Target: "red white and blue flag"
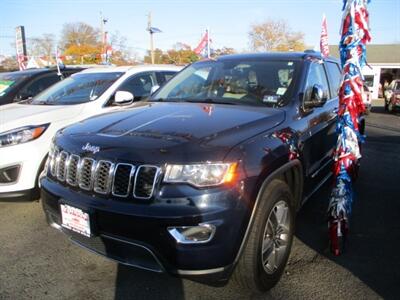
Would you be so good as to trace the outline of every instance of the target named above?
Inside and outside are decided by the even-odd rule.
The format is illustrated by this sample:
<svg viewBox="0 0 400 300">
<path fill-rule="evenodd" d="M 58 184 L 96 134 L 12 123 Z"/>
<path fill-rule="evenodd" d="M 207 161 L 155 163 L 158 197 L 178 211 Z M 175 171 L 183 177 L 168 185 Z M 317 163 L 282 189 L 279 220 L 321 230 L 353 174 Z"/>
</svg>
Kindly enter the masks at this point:
<svg viewBox="0 0 400 300">
<path fill-rule="evenodd" d="M 210 45 L 211 39 L 210 41 L 208 30 L 206 30 L 206 32 L 200 42 L 198 46 L 193 50 L 195 54 L 200 55 L 206 57 L 210 57 Z"/>
<path fill-rule="evenodd" d="M 328 39 L 327 24 L 327 20 L 325 15 L 324 13 L 322 21 L 322 25 L 320 41 L 320 51 L 323 57 L 328 57 L 329 55 L 329 46 Z"/>
</svg>

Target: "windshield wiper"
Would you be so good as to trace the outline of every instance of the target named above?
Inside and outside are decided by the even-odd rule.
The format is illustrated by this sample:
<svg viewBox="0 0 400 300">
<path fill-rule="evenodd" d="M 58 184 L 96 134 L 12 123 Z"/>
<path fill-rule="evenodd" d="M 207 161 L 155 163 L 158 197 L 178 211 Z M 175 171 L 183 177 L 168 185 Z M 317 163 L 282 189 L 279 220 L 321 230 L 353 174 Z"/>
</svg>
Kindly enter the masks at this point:
<svg viewBox="0 0 400 300">
<path fill-rule="evenodd" d="M 209 98 L 204 98 L 206 99 L 200 98 L 202 99 L 183 99 L 184 102 L 197 103 L 214 104 L 223 104 L 232 105 L 236 105 L 239 104 L 231 101 L 229 101 L 224 100 Z"/>
<path fill-rule="evenodd" d="M 53 103 L 47 101 L 41 100 L 39 100 L 34 102 L 32 101 L 31 100 L 30 104 L 37 105 L 53 105 Z"/>
</svg>

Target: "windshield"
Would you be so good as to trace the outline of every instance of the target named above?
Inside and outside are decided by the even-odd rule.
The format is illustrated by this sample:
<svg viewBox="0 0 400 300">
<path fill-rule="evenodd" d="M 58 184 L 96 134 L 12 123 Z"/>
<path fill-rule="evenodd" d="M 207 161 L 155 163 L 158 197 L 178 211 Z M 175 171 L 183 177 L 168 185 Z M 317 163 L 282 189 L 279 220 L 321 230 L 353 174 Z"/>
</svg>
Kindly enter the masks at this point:
<svg viewBox="0 0 400 300">
<path fill-rule="evenodd" d="M 124 73 L 118 72 L 106 72 L 104 73 L 78 73 L 71 76 L 52 86 L 35 97 L 28 104 L 57 105 L 71 105 L 83 103 L 96 100 L 99 97 Z"/>
<path fill-rule="evenodd" d="M 0 73 L 0 97 L 4 96 L 12 90 L 12 87 L 23 81 L 27 76 L 26 74 L 16 73 Z"/>
<path fill-rule="evenodd" d="M 285 105 L 290 100 L 293 93 L 294 79 L 297 72 L 297 62 L 289 61 L 275 61 L 257 60 L 241 61 L 236 60 L 232 61 L 208 61 L 196 63 L 191 65 L 178 74 L 154 95 L 150 101 L 178 101 L 199 102 L 233 104 L 252 105 L 259 105 L 273 107 L 277 107 Z"/>
</svg>

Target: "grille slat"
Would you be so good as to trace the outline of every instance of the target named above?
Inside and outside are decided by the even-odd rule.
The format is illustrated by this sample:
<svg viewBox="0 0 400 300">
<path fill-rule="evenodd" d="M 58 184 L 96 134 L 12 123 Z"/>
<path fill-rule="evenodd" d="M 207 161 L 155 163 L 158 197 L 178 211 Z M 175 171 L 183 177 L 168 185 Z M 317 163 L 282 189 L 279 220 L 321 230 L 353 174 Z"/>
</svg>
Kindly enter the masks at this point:
<svg viewBox="0 0 400 300">
<path fill-rule="evenodd" d="M 115 196 L 122 197 L 126 197 L 129 195 L 132 179 L 135 169 L 135 168 L 132 164 L 118 163 L 114 171 L 113 181 L 112 188 L 112 194 Z"/>
<path fill-rule="evenodd" d="M 94 191 L 98 193 L 104 194 L 108 194 L 110 190 L 111 186 L 113 171 L 113 165 L 111 162 L 102 160 L 97 163 L 95 174 L 94 177 Z"/>
<path fill-rule="evenodd" d="M 67 162 L 67 167 L 66 182 L 71 185 L 73 186 L 77 186 L 78 184 L 78 168 L 80 160 L 80 157 L 77 155 L 70 155 L 69 159 Z"/>
<path fill-rule="evenodd" d="M 50 165 L 50 169 L 52 176 L 56 177 L 57 173 L 57 160 L 59 153 L 60 152 L 56 149 L 54 149 L 50 154 L 51 158 Z"/>
<path fill-rule="evenodd" d="M 154 189 L 160 170 L 158 167 L 149 165 L 140 165 L 136 173 L 135 180 L 134 190 L 133 194 L 135 198 L 142 199 L 149 199 L 152 197 Z"/>
<path fill-rule="evenodd" d="M 93 170 L 95 166 L 95 162 L 93 159 L 89 158 L 83 158 L 81 161 L 78 172 L 79 176 L 78 183 L 79 187 L 85 190 L 91 190 L 92 186 L 92 175 L 94 170 Z"/>
<path fill-rule="evenodd" d="M 60 181 L 65 181 L 66 169 L 66 163 L 68 159 L 69 154 L 67 152 L 63 151 L 61 152 L 60 152 L 57 158 L 57 179 Z"/>
<path fill-rule="evenodd" d="M 93 191 L 100 194 L 106 195 L 111 194 L 117 197 L 128 197 L 132 194 L 134 198 L 141 199 L 149 199 L 153 196 L 155 187 L 160 173 L 160 168 L 152 165 L 141 165 L 136 167 L 135 165 L 126 163 L 119 163 L 115 164 L 109 161 L 102 160 L 96 161 L 93 158 L 83 157 L 53 148 L 49 154 L 50 163 L 49 167 L 51 176 L 61 182 L 66 182 L 68 185 L 80 188 L 87 191 Z"/>
</svg>

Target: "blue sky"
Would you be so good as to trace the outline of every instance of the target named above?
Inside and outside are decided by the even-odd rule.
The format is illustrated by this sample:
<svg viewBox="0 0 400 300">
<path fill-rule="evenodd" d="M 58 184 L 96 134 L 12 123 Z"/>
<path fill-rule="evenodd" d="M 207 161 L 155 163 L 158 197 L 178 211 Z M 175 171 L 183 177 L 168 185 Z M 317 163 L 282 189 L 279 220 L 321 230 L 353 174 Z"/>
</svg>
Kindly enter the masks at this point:
<svg viewBox="0 0 400 300">
<path fill-rule="evenodd" d="M 59 36 L 64 23 L 82 21 L 94 26 L 100 26 L 100 10 L 108 19 L 107 28 L 109 32 L 119 31 L 121 35 L 127 37 L 127 46 L 140 55 L 148 48 L 149 40 L 148 34 L 145 30 L 147 23 L 147 13 L 151 10 L 153 17 L 153 26 L 160 28 L 163 32 L 155 35 L 155 46 L 164 49 L 170 48 L 177 42 L 182 42 L 195 47 L 205 29 L 209 26 L 214 48 L 219 48 L 223 46 L 232 47 L 240 51 L 249 49 L 248 34 L 251 24 L 261 22 L 269 18 L 286 20 L 292 30 L 304 32 L 307 45 L 313 46 L 318 45 L 321 26 L 321 20 L 323 12 L 327 15 L 329 40 L 330 44 L 337 44 L 339 39 L 339 30 L 342 13 L 342 0 L 204 0 L 200 1 L 186 0 L 84 0 L 80 1 L 74 0 L 2 0 L 0 7 L 0 54 L 15 54 L 12 45 L 15 27 L 24 24 L 27 38 L 37 37 L 45 33 L 51 33 Z M 400 43 L 400 0 L 373 0 L 369 6 L 373 43 L 377 44 L 388 43 Z"/>
</svg>

